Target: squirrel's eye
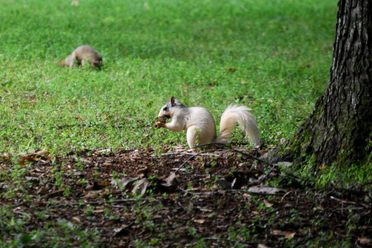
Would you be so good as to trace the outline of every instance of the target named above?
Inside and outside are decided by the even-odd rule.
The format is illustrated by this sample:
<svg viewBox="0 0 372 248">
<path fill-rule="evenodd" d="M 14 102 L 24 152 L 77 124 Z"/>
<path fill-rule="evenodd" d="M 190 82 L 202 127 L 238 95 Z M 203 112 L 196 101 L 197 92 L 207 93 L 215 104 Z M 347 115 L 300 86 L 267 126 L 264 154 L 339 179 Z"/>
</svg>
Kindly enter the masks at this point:
<svg viewBox="0 0 372 248">
<path fill-rule="evenodd" d="M 163 110 L 163 111 L 167 111 L 168 109 L 168 107 L 164 107 Z"/>
</svg>

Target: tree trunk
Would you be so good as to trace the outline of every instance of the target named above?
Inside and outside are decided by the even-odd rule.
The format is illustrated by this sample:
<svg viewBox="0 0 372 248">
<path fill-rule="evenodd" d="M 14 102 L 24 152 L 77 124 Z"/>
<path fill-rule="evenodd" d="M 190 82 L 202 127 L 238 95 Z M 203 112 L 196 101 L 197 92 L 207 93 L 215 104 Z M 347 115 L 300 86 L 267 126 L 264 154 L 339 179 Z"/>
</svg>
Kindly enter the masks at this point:
<svg viewBox="0 0 372 248">
<path fill-rule="evenodd" d="M 305 122 L 294 137 L 287 145 L 285 149 L 279 152 L 282 159 L 287 158 L 303 160 L 307 158 L 315 159 L 316 164 L 329 164 L 334 163 L 348 165 L 366 158 L 371 152 L 372 112 L 372 13 L 372 0 L 340 0 L 337 18 L 336 33 L 330 79 L 329 85 L 324 95 L 317 101 L 314 112 Z"/>
</svg>

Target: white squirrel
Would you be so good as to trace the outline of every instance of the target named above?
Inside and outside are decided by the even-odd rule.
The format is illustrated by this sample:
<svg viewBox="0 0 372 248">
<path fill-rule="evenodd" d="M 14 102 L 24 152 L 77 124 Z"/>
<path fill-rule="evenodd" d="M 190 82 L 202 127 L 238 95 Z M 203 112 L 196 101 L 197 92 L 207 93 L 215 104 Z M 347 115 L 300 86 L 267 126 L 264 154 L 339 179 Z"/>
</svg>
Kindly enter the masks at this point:
<svg viewBox="0 0 372 248">
<path fill-rule="evenodd" d="M 60 61 L 60 65 L 63 66 L 73 67 L 76 60 L 76 62 L 78 66 L 83 65 L 83 67 L 85 63 L 90 63 L 92 67 L 96 68 L 100 68 L 103 64 L 102 59 L 102 57 L 95 49 L 88 45 L 82 45 L 78 47 L 70 54 L 64 60 Z"/>
<path fill-rule="evenodd" d="M 239 124 L 240 128 L 250 140 L 256 148 L 260 146 L 259 131 L 255 118 L 250 112 L 248 107 L 240 105 L 231 105 L 226 108 L 221 117 L 220 124 L 220 132 L 219 136 L 216 136 L 216 127 L 214 119 L 210 112 L 206 108 L 200 107 L 187 107 L 172 96 L 169 101 L 161 108 L 155 126 L 159 128 L 163 127 L 173 131 L 181 131 L 186 130 L 187 143 L 191 149 L 198 145 L 217 143 L 225 144 L 229 139 L 236 124 Z M 166 118 L 171 118 L 170 122 L 166 124 Z"/>
</svg>

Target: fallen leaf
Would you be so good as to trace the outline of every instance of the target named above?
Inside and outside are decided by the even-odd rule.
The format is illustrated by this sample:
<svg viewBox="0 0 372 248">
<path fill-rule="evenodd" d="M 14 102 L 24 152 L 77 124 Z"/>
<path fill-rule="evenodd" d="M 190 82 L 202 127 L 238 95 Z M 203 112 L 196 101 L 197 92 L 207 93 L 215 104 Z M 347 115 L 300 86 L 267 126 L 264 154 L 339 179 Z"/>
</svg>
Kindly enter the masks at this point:
<svg viewBox="0 0 372 248">
<path fill-rule="evenodd" d="M 29 176 L 25 176 L 25 179 L 28 181 L 34 182 L 38 182 L 39 181 L 39 177 Z"/>
<path fill-rule="evenodd" d="M 74 216 L 73 218 L 72 216 L 72 220 L 79 224 L 81 223 L 80 217 L 78 216 Z"/>
<path fill-rule="evenodd" d="M 265 206 L 268 207 L 272 207 L 273 205 L 273 203 L 271 203 L 265 199 L 263 201 Z"/>
<path fill-rule="evenodd" d="M 36 151 L 34 154 L 38 156 L 45 157 L 49 155 L 49 152 L 46 150 L 38 150 L 40 151 Z"/>
<path fill-rule="evenodd" d="M 141 174 L 143 178 L 144 173 L 145 174 L 148 170 L 148 167 L 146 166 L 142 166 L 144 167 L 141 167 L 136 170 L 138 174 Z"/>
<path fill-rule="evenodd" d="M 368 244 L 368 246 L 372 245 L 372 239 L 365 237 L 358 237 L 357 241 L 358 241 L 359 244 L 367 246 Z"/>
<path fill-rule="evenodd" d="M 139 178 L 137 177 L 124 177 L 120 179 L 114 179 L 114 177 L 111 181 L 111 185 L 115 186 L 113 187 L 118 187 L 120 189 L 125 189 L 127 186 L 128 185 L 133 182 L 137 180 Z"/>
<path fill-rule="evenodd" d="M 128 229 L 129 225 L 123 225 L 121 226 L 113 229 L 114 233 L 113 236 L 127 236 L 129 233 Z"/>
<path fill-rule="evenodd" d="M 237 177 L 236 179 L 235 177 L 231 183 L 231 188 L 233 189 L 237 180 Z"/>
<path fill-rule="evenodd" d="M 113 161 L 105 161 L 102 165 L 106 167 L 114 166 L 113 165 Z"/>
<path fill-rule="evenodd" d="M 102 195 L 103 190 L 91 190 L 93 191 L 88 191 L 84 196 L 84 198 L 88 199 L 92 199 L 100 197 L 101 193 Z"/>
<path fill-rule="evenodd" d="M 11 157 L 9 153 L 5 152 L 4 153 L 0 155 L 0 161 L 1 161 L 5 162 L 10 160 L 10 156 Z"/>
<path fill-rule="evenodd" d="M 44 163 L 47 163 L 51 161 L 51 159 L 49 156 L 49 152 L 45 150 L 40 150 L 28 154 L 22 155 L 19 162 L 21 166 L 24 166 L 26 162 L 35 162 L 40 161 Z"/>
<path fill-rule="evenodd" d="M 96 213 L 103 213 L 104 211 L 104 209 L 102 208 L 98 209 L 96 209 L 91 212 L 98 214 Z"/>
<path fill-rule="evenodd" d="M 177 182 L 176 178 L 176 174 L 175 172 L 171 172 L 168 177 L 163 180 L 165 182 L 161 183 L 162 186 L 167 187 L 171 187 L 175 186 L 175 185 Z"/>
<path fill-rule="evenodd" d="M 292 239 L 295 235 L 296 233 L 295 232 L 285 231 L 280 230 L 276 229 L 273 229 L 275 230 L 272 230 L 272 234 L 276 236 L 283 236 L 287 239 Z"/>
<path fill-rule="evenodd" d="M 146 191 L 146 190 L 150 183 L 146 178 L 143 178 L 139 180 L 134 182 L 132 192 L 132 194 L 137 194 L 144 195 Z"/>
<path fill-rule="evenodd" d="M 93 181 L 92 185 L 91 186 L 91 190 L 99 190 L 104 188 L 110 185 L 112 183 L 108 180 L 101 180 L 97 181 Z"/>
<path fill-rule="evenodd" d="M 59 190 L 51 192 L 44 196 L 47 198 L 51 198 L 63 195 L 64 190 Z"/>
<path fill-rule="evenodd" d="M 199 224 L 203 224 L 205 221 L 205 219 L 193 219 L 194 222 Z"/>
<path fill-rule="evenodd" d="M 280 192 L 284 192 L 284 190 L 282 189 L 277 188 L 273 187 L 265 186 L 253 186 L 249 188 L 248 187 L 248 192 L 252 193 L 261 194 L 267 194 L 272 195 L 276 194 Z"/>
<path fill-rule="evenodd" d="M 320 169 L 318 170 L 323 170 L 327 168 L 327 165 L 325 163 L 321 163 L 323 164 L 320 164 L 318 168 Z"/>
<path fill-rule="evenodd" d="M 95 151 L 94 154 L 99 155 L 104 154 L 102 155 L 107 155 L 112 153 L 112 149 L 110 148 L 106 148 L 108 149 L 100 149 Z"/>
<path fill-rule="evenodd" d="M 85 174 L 86 176 L 86 173 L 81 171 L 74 171 L 73 174 L 74 176 L 83 177 Z"/>
<path fill-rule="evenodd" d="M 293 163 L 291 162 L 290 162 L 283 161 L 279 162 L 273 165 L 277 166 L 287 168 L 293 165 Z"/>
</svg>

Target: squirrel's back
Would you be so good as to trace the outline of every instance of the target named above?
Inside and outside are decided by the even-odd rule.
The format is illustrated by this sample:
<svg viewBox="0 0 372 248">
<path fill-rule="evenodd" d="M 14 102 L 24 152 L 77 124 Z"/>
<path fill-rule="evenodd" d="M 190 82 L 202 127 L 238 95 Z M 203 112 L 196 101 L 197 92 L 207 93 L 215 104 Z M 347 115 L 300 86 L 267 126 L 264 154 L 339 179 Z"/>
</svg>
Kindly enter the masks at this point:
<svg viewBox="0 0 372 248">
<path fill-rule="evenodd" d="M 88 45 L 82 45 L 74 49 L 72 53 L 59 63 L 62 67 L 63 66 L 73 67 L 76 60 L 77 65 L 81 65 L 85 63 L 86 62 L 90 63 L 93 67 L 98 68 L 102 67 L 102 57 L 95 49 Z"/>
<path fill-rule="evenodd" d="M 197 137 L 198 142 L 196 142 L 200 145 L 212 143 L 213 141 L 216 137 L 215 122 L 213 117 L 211 113 L 205 108 L 201 107 L 190 107 L 189 110 L 190 116 L 187 118 L 189 118 L 186 123 L 187 123 L 187 127 L 189 135 L 196 135 Z"/>
<path fill-rule="evenodd" d="M 88 45 L 82 45 L 78 47 L 74 50 L 75 55 L 81 59 L 87 59 L 91 60 L 100 59 L 101 57 L 101 56 L 95 49 Z"/>
<path fill-rule="evenodd" d="M 187 126 L 190 126 L 195 125 L 201 128 L 205 129 L 212 128 L 214 129 L 215 125 L 215 123 L 214 119 L 212 115 L 206 108 L 200 107 L 190 107 L 189 110 L 190 114 L 190 118 L 187 122 Z"/>
</svg>

